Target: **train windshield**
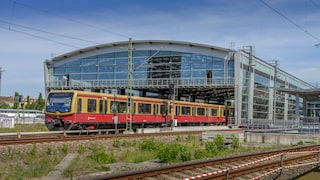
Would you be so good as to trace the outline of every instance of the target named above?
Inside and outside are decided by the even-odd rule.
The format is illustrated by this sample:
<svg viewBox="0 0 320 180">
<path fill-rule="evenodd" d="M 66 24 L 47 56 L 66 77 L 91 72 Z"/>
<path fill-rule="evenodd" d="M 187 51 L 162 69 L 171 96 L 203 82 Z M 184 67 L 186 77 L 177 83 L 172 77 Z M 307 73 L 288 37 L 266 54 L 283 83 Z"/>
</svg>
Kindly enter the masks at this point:
<svg viewBox="0 0 320 180">
<path fill-rule="evenodd" d="M 72 101 L 73 95 L 75 93 L 69 92 L 58 92 L 56 93 L 50 93 L 48 96 L 48 98 L 46 104 L 46 111 L 49 112 L 58 112 L 63 113 L 72 111 L 71 110 Z"/>
</svg>

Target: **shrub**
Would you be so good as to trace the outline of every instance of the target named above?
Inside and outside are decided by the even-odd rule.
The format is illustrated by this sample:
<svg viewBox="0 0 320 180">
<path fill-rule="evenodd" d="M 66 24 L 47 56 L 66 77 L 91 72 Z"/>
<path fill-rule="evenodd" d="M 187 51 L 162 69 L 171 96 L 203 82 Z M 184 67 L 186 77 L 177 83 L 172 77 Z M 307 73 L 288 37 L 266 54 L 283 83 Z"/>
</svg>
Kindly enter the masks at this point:
<svg viewBox="0 0 320 180">
<path fill-rule="evenodd" d="M 204 146 L 205 144 L 205 150 L 211 155 L 215 155 L 219 152 L 218 151 L 216 144 L 213 142 L 205 142 Z"/>
<path fill-rule="evenodd" d="M 140 143 L 140 146 L 139 146 L 141 150 L 143 150 L 154 151 L 158 149 L 161 143 L 159 143 L 155 142 L 154 138 L 150 138 L 146 139 L 142 139 L 144 140 Z"/>
<path fill-rule="evenodd" d="M 159 149 L 157 156 L 160 160 L 160 161 L 164 163 L 177 162 L 182 162 L 186 161 L 191 160 L 191 154 L 188 149 L 187 146 L 175 143 L 169 143 L 167 144 L 163 144 Z"/>
<path fill-rule="evenodd" d="M 225 146 L 225 139 L 223 135 L 219 134 L 214 138 L 214 140 L 213 141 L 219 151 L 223 150 Z"/>
<path fill-rule="evenodd" d="M 231 145 L 233 149 L 237 149 L 241 146 L 240 145 L 239 139 L 236 135 L 232 134 L 232 145 Z"/>
<path fill-rule="evenodd" d="M 116 161 L 113 149 L 109 154 L 106 153 L 104 147 L 102 145 L 98 145 L 94 143 L 92 143 L 89 149 L 91 150 L 91 152 L 87 157 L 91 159 L 97 163 L 100 164 L 105 164 L 112 163 Z"/>
<path fill-rule="evenodd" d="M 196 149 L 194 152 L 194 158 L 197 159 L 201 159 L 205 158 L 209 156 L 208 151 L 205 149 Z"/>
</svg>

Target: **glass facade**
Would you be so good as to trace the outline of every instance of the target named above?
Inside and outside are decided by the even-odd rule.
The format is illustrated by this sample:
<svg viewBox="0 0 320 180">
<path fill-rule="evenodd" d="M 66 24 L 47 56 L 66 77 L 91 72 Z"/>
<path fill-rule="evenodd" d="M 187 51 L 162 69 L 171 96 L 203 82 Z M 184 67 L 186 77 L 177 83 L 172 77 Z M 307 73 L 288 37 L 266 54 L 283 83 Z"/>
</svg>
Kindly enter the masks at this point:
<svg viewBox="0 0 320 180">
<path fill-rule="evenodd" d="M 241 120 L 241 123 L 246 123 L 250 121 L 249 123 L 264 123 L 288 120 L 294 120 L 297 115 L 296 109 L 300 110 L 298 114 L 303 114 L 303 100 L 298 97 L 298 103 L 295 95 L 283 93 L 277 90 L 286 88 L 295 89 L 305 89 L 312 88 L 312 86 L 290 75 L 271 64 L 263 61 L 252 56 L 254 64 L 249 67 L 249 54 L 243 53 L 240 57 L 241 76 L 241 96 L 238 103 L 241 107 L 239 108 Z M 251 68 L 251 72 L 248 70 Z"/>
<path fill-rule="evenodd" d="M 237 121 L 238 124 L 252 120 L 287 120 L 296 118 L 298 110 L 302 115 L 302 102 L 300 97 L 298 104 L 295 95 L 277 92 L 276 88 L 307 89 L 312 88 L 312 86 L 297 78 L 260 59 L 241 50 L 236 51 L 203 45 L 196 45 L 185 43 L 173 43 L 164 41 L 154 42 L 145 41 L 143 42 L 134 42 L 133 47 L 138 47 L 132 51 L 132 72 L 134 95 L 153 97 L 160 97 L 165 90 L 168 96 L 169 90 L 168 85 L 173 82 L 180 92 L 184 91 L 181 97 L 188 101 L 195 101 L 192 96 L 216 96 L 217 98 L 212 101 L 208 98 L 200 99 L 207 102 L 223 103 L 223 100 L 233 100 L 236 107 Z M 92 47 L 85 51 L 81 51 L 73 52 L 46 62 L 45 72 L 46 78 L 46 90 L 49 91 L 55 89 L 66 89 L 97 90 L 109 93 L 119 94 L 119 89 L 123 95 L 128 85 L 128 50 L 123 48 L 117 48 L 128 44 L 124 43 L 116 43 L 98 47 Z M 308 105 L 314 109 L 306 112 L 309 114 L 314 114 L 318 116 L 318 106 L 312 105 Z"/>
<path fill-rule="evenodd" d="M 138 80 L 165 79 L 178 79 L 182 80 L 199 79 L 207 79 L 204 82 L 212 84 L 215 83 L 224 82 L 225 78 L 225 75 L 232 76 L 234 75 L 234 69 L 233 60 L 229 60 L 227 64 L 225 63 L 225 59 L 217 57 L 198 54 L 172 51 L 162 51 L 158 52 L 151 50 L 145 50 L 141 51 L 133 51 L 133 79 Z M 61 81 L 66 74 L 69 76 L 70 86 L 74 86 L 81 81 L 81 83 L 86 82 L 92 85 L 101 83 L 107 81 L 127 80 L 128 76 L 128 52 L 126 51 L 95 55 L 59 64 L 53 66 L 53 72 L 50 76 L 50 82 Z M 233 79 L 233 77 L 228 77 L 229 79 Z M 190 81 L 184 81 L 187 83 Z"/>
</svg>

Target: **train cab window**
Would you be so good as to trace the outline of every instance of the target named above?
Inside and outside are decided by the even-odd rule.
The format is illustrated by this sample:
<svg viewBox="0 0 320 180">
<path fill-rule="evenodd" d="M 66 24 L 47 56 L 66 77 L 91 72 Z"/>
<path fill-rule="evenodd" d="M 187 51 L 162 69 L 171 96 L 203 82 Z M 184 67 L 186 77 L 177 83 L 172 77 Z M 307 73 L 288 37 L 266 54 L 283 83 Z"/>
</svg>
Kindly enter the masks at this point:
<svg viewBox="0 0 320 180">
<path fill-rule="evenodd" d="M 88 112 L 96 112 L 96 100 L 92 99 L 88 99 L 87 113 Z"/>
<path fill-rule="evenodd" d="M 211 116 L 217 116 L 217 109 L 211 109 Z"/>
<path fill-rule="evenodd" d="M 204 116 L 205 114 L 205 109 L 203 108 L 197 108 L 197 115 L 200 116 Z"/>
<path fill-rule="evenodd" d="M 78 99 L 77 107 L 77 111 L 79 114 L 82 110 L 82 99 Z"/>
<path fill-rule="evenodd" d="M 138 113 L 141 114 L 151 114 L 151 104 L 149 104 L 139 103 L 138 106 Z"/>
<path fill-rule="evenodd" d="M 190 108 L 191 107 L 186 107 L 182 106 L 181 116 L 182 115 L 190 115 L 190 111 L 191 113 Z"/>
</svg>

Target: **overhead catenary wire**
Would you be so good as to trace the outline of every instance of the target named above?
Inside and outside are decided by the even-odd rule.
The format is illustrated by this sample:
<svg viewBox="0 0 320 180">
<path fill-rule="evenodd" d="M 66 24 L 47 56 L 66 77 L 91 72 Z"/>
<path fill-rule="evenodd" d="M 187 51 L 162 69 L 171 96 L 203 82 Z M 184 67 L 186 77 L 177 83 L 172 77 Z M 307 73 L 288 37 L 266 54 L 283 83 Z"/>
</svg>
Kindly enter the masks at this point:
<svg viewBox="0 0 320 180">
<path fill-rule="evenodd" d="M 128 38 L 127 37 L 127 36 L 120 33 L 119 33 L 92 25 L 76 20 L 62 16 L 58 14 L 43 10 L 35 8 L 23 3 L 19 2 L 15 0 L 8 0 L 13 3 L 10 18 L 10 22 L 2 20 L 0 20 L 0 24 L 1 22 L 7 24 L 8 24 L 8 28 L 5 28 L 0 26 L 0 28 L 11 31 L 29 36 L 40 39 L 56 43 L 61 45 L 79 49 L 80 47 L 75 46 L 70 44 L 61 42 L 54 40 L 38 35 L 33 34 L 25 31 L 19 30 L 17 28 L 13 29 L 14 26 L 44 33 L 48 34 L 62 37 L 86 42 L 96 45 L 101 44 L 101 43 L 83 39 L 65 35 L 57 33 L 47 31 L 27 26 L 21 25 L 22 24 L 13 23 L 14 12 L 16 8 L 17 4 L 28 8 L 31 9 L 52 15 L 63 19 L 89 27 L 93 29 L 97 29 L 103 31 L 119 35 L 120 36 Z M 123 47 L 119 47 L 117 48 L 121 48 Z"/>
<path fill-rule="evenodd" d="M 260 2 L 264 4 L 266 6 L 271 9 L 286 20 L 292 24 L 297 28 L 299 29 L 308 35 L 312 38 L 319 42 L 320 42 L 320 39 L 316 37 L 316 36 L 310 33 L 310 32 L 303 28 L 292 20 L 276 9 L 269 4 L 264 1 L 265 0 L 260 0 Z"/>
<path fill-rule="evenodd" d="M 80 48 L 76 46 L 70 44 L 64 43 L 57 41 L 47 38 L 36 35 L 29 33 L 17 30 L 10 28 L 11 29 L 5 28 L 0 26 L 0 28 L 8 30 L 19 33 L 23 34 L 37 38 L 44 40 L 49 41 L 62 45 L 74 48 Z"/>
<path fill-rule="evenodd" d="M 1 20 L 0 21 L 2 23 L 9 24 L 9 30 L 13 29 L 12 28 L 12 25 L 15 26 L 31 30 L 40 32 L 49 34 L 62 37 L 82 41 L 94 44 L 101 44 L 97 42 L 96 42 L 83 39 L 69 36 L 65 35 L 52 32 L 42 30 L 26 26 L 17 24 L 15 23 L 5 21 Z"/>
<path fill-rule="evenodd" d="M 54 13 L 44 10 L 32 7 L 32 6 L 19 2 L 15 0 L 9 0 L 18 5 L 19 5 L 23 6 L 27 8 L 31 9 L 44 13 L 52 15 L 69 21 L 72 22 L 89 27 L 93 29 L 99 30 L 102 31 L 107 32 L 123 37 L 127 39 L 129 39 L 129 36 L 104 28 L 99 27 L 94 25 L 77 20 L 70 18 Z"/>
</svg>

